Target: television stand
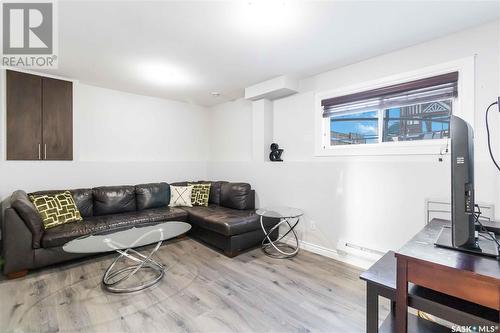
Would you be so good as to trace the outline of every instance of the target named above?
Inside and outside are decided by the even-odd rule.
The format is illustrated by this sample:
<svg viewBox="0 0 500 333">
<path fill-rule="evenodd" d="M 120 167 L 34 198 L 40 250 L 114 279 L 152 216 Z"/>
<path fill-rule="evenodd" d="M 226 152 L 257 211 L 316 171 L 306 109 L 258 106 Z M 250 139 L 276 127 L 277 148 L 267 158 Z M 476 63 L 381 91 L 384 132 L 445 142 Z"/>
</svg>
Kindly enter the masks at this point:
<svg viewBox="0 0 500 333">
<path fill-rule="evenodd" d="M 395 254 L 397 259 L 396 278 L 396 329 L 392 332 L 403 333 L 407 332 L 408 305 L 414 307 L 409 292 L 412 283 L 467 302 L 469 305 L 466 313 L 486 314 L 485 310 L 479 310 L 479 305 L 494 311 L 491 320 L 495 327 L 500 321 L 499 313 L 500 307 L 500 264 L 495 258 L 482 256 L 434 246 L 435 241 L 444 226 L 450 226 L 450 221 L 439 219 L 433 219 L 417 234 Z M 489 324 L 484 324 L 478 320 L 465 320 L 464 316 L 457 316 L 453 319 L 443 317 L 442 307 L 435 307 L 433 312 L 417 308 L 457 325 L 474 326 Z M 462 330 L 456 329 L 457 332 Z"/>
<path fill-rule="evenodd" d="M 455 247 L 452 244 L 452 230 L 450 226 L 443 226 L 441 231 L 435 243 L 436 246 L 466 252 L 484 256 L 499 258 L 499 252 L 498 247 L 496 243 L 490 239 L 487 238 L 490 236 L 495 237 L 495 233 L 490 232 L 487 234 L 483 232 L 479 232 L 479 236 L 477 240 L 477 248 Z"/>
</svg>

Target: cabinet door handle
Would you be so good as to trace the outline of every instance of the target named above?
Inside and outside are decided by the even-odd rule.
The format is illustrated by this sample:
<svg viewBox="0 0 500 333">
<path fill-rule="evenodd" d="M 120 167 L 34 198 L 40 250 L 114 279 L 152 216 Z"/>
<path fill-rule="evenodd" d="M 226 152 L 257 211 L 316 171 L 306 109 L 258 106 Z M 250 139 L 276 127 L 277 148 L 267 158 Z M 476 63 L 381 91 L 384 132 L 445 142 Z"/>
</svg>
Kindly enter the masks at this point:
<svg viewBox="0 0 500 333">
<path fill-rule="evenodd" d="M 38 158 L 40 161 L 41 157 L 41 145 L 39 142 L 38 147 Z"/>
<path fill-rule="evenodd" d="M 44 144 L 44 158 L 46 161 L 47 157 L 47 146 L 48 145 Z"/>
</svg>

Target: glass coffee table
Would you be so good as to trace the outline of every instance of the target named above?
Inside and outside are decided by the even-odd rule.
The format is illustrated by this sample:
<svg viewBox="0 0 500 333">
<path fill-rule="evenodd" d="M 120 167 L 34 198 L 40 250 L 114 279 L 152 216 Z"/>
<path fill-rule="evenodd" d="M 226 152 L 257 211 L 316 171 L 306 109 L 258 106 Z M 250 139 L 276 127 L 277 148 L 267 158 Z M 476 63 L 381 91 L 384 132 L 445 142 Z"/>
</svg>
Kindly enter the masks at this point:
<svg viewBox="0 0 500 333">
<path fill-rule="evenodd" d="M 265 254 L 271 257 L 281 259 L 290 258 L 298 254 L 299 248 L 299 242 L 298 237 L 294 229 L 298 224 L 303 213 L 300 209 L 282 206 L 284 207 L 272 207 L 257 209 L 256 214 L 260 216 L 261 227 L 265 235 L 265 237 L 262 242 L 262 249 Z M 267 218 L 279 218 L 281 221 L 271 228 L 267 229 L 266 228 L 262 219 Z M 273 241 L 270 236 L 275 230 L 279 230 L 280 226 L 287 227 L 287 230 L 275 240 Z M 283 238 L 290 234 L 293 236 L 292 244 L 282 242 Z"/>
<path fill-rule="evenodd" d="M 152 258 L 155 253 L 159 248 L 164 240 L 170 239 L 181 235 L 187 232 L 191 227 L 188 223 L 177 221 L 170 221 L 153 225 L 137 226 L 127 229 L 104 233 L 100 233 L 81 237 L 67 242 L 63 247 L 64 252 L 77 253 L 98 253 L 115 251 L 119 254 L 110 265 L 105 272 L 102 280 L 103 286 L 106 290 L 116 293 L 126 293 L 138 291 L 152 286 L 160 281 L 164 275 L 165 266 Z M 156 244 L 149 254 L 145 255 L 133 249 L 135 248 L 156 243 Z M 143 272 L 147 270 L 149 277 L 144 280 L 140 279 L 136 282 L 131 284 L 130 283 L 138 272 Z M 115 268 L 118 262 L 127 259 L 132 260 L 133 264 L 124 264 L 122 268 Z"/>
</svg>

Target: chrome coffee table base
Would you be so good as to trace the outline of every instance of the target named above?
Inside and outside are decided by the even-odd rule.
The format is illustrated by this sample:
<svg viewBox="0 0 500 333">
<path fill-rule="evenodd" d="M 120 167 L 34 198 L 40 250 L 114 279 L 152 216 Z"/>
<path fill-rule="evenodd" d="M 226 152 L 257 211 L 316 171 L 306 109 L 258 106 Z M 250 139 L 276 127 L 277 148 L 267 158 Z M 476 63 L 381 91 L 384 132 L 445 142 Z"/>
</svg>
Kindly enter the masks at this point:
<svg viewBox="0 0 500 333">
<path fill-rule="evenodd" d="M 274 258 L 281 259 L 289 258 L 293 257 L 297 255 L 299 251 L 299 244 L 298 237 L 294 229 L 297 225 L 299 223 L 300 217 L 281 218 L 280 222 L 267 231 L 264 226 L 263 220 L 263 216 L 261 216 L 260 219 L 262 229 L 265 233 L 265 237 L 262 243 L 262 251 L 267 255 Z M 275 230 L 279 230 L 280 225 L 288 226 L 288 231 L 273 241 L 270 236 Z M 293 244 L 281 242 L 283 238 L 292 233 Z"/>
<path fill-rule="evenodd" d="M 139 291 L 152 286 L 159 282 L 163 278 L 165 267 L 161 264 L 152 259 L 152 257 L 159 248 L 163 241 L 159 241 L 150 254 L 146 256 L 131 248 L 123 250 L 116 250 L 120 255 L 113 261 L 104 274 L 102 282 L 105 290 L 115 293 L 129 293 Z M 149 279 L 134 285 L 123 286 L 125 282 L 134 277 L 137 272 L 148 270 L 154 275 Z M 123 259 L 124 260 L 129 259 L 136 262 L 136 264 L 130 265 L 118 269 L 114 269 L 114 266 Z"/>
<path fill-rule="evenodd" d="M 161 281 L 165 273 L 165 267 L 162 263 L 155 261 L 153 257 L 160 247 L 163 241 L 186 233 L 192 227 L 187 223 L 180 221 L 168 221 L 155 224 L 144 224 L 123 229 L 99 232 L 74 239 L 63 245 L 63 251 L 70 253 L 103 253 L 116 251 L 118 255 L 106 270 L 102 279 L 103 290 L 115 293 L 127 293 L 139 291 L 152 286 Z M 152 245 L 152 249 L 149 254 L 139 253 L 136 249 L 147 245 Z"/>
</svg>

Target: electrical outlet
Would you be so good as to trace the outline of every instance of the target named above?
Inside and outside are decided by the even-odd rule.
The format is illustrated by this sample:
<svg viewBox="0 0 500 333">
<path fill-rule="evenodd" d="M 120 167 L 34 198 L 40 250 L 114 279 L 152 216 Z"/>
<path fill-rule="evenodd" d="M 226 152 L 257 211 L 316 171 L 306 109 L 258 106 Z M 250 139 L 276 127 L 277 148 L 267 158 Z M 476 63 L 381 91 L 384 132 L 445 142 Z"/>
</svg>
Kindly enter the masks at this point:
<svg viewBox="0 0 500 333">
<path fill-rule="evenodd" d="M 312 221 L 311 219 L 310 224 L 310 230 L 312 231 L 316 231 L 317 229 L 315 221 Z"/>
</svg>

